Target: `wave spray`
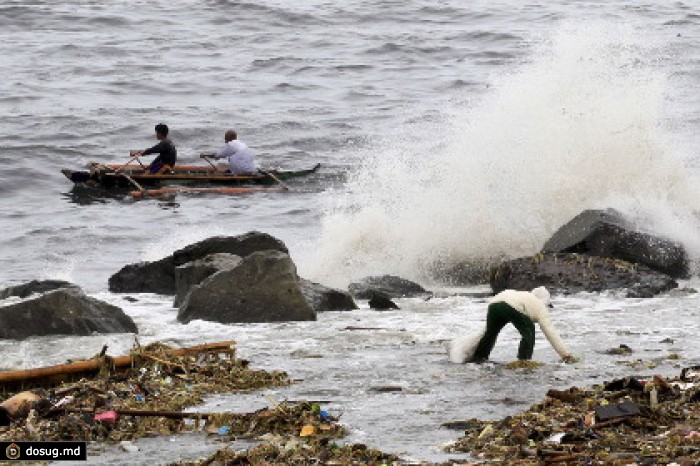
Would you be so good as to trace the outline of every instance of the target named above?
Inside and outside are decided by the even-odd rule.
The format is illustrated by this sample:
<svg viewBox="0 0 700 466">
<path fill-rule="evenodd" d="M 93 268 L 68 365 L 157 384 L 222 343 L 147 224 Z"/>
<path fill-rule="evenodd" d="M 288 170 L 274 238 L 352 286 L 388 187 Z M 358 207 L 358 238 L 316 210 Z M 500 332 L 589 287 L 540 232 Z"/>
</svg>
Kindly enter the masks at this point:
<svg viewBox="0 0 700 466">
<path fill-rule="evenodd" d="M 340 284 L 366 275 L 391 273 L 425 281 L 445 279 L 445 273 L 460 264 L 491 263 L 502 258 L 534 254 L 557 228 L 585 209 L 615 207 L 636 220 L 642 228 L 685 242 L 693 254 L 700 255 L 700 244 L 691 243 L 698 229 L 693 213 L 698 195 L 696 184 L 681 153 L 670 144 L 663 113 L 668 80 L 665 71 L 648 59 L 658 53 L 629 32 L 601 25 L 584 27 L 564 27 L 549 40 L 537 46 L 528 61 L 514 70 L 493 78 L 489 90 L 476 104 L 455 110 L 439 130 L 420 123 L 386 147 L 367 155 L 350 179 L 343 193 L 334 193 L 332 207 L 323 220 L 320 249 L 315 252 L 313 276 Z"/>
</svg>

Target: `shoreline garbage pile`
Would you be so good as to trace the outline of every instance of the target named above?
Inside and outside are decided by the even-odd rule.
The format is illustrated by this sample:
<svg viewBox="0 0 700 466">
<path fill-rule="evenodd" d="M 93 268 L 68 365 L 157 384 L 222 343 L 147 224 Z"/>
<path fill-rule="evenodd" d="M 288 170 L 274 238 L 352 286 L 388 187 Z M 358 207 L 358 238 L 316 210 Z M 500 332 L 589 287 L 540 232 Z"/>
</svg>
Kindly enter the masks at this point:
<svg viewBox="0 0 700 466">
<path fill-rule="evenodd" d="M 661 464 L 696 465 L 700 460 L 700 365 L 683 369 L 679 377 L 667 380 L 659 376 L 645 380 L 633 377 L 619 379 L 588 389 L 549 390 L 543 402 L 534 405 L 525 412 L 496 421 L 469 420 L 459 424 L 465 429 L 464 436 L 447 448 L 453 452 L 468 452 L 481 462 L 504 464 L 627 464 L 652 465 Z"/>
<path fill-rule="evenodd" d="M 249 369 L 249 361 L 235 358 L 234 342 L 221 342 L 180 349 L 175 349 L 161 343 L 154 343 L 144 347 L 136 345 L 129 356 L 114 358 L 106 356 L 106 346 L 100 354 L 90 360 L 61 365 L 23 371 L 0 372 L 0 392 L 4 392 L 5 401 L 0 404 L 0 441 L 40 441 L 53 440 L 120 441 L 155 435 L 168 435 L 200 426 L 200 421 L 205 421 L 212 415 L 205 413 L 186 413 L 181 409 L 202 403 L 207 394 L 256 390 L 269 387 L 288 385 L 290 381 L 286 373 Z M 194 419 L 194 423 L 185 423 L 187 418 Z"/>
<path fill-rule="evenodd" d="M 279 464 L 392 464 L 400 461 L 397 456 L 369 448 L 362 444 L 339 445 L 335 440 L 347 435 L 347 430 L 336 422 L 339 420 L 320 408 L 320 404 L 309 402 L 294 403 L 290 402 L 276 403 L 272 406 L 252 413 L 241 415 L 224 414 L 212 420 L 208 432 L 223 434 L 223 441 L 251 438 L 262 442 L 246 450 L 236 451 L 226 446 L 201 461 L 173 463 L 181 466 L 198 465 L 221 465 L 244 464 L 258 465 Z"/>
<path fill-rule="evenodd" d="M 396 462 L 398 458 L 359 444 L 339 445 L 334 440 L 346 436 L 348 431 L 316 402 L 276 402 L 270 398 L 272 406 L 252 413 L 215 413 L 187 412 L 182 409 L 201 404 L 207 394 L 255 390 L 292 383 L 286 373 L 250 369 L 248 361 L 235 358 L 234 341 L 177 349 L 157 342 L 144 347 L 136 345 L 129 356 L 113 358 L 106 355 L 106 348 L 92 359 L 36 369 L 0 372 L 0 392 L 5 400 L 0 404 L 0 441 L 43 441 L 76 440 L 93 442 L 129 444 L 131 440 L 149 436 L 172 435 L 187 431 L 203 431 L 223 442 L 246 439 L 260 443 L 244 451 L 237 452 L 225 447 L 201 462 L 180 464 L 267 464 L 271 462 L 306 463 L 318 460 L 342 464 L 357 463 Z"/>
</svg>

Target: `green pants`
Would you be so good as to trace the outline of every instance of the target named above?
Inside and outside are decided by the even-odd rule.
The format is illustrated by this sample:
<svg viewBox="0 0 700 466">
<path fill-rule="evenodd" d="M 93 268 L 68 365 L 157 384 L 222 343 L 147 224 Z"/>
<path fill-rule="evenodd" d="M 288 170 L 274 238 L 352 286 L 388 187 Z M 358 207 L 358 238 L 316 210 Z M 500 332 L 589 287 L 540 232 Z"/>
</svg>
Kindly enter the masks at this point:
<svg viewBox="0 0 700 466">
<path fill-rule="evenodd" d="M 504 302 L 496 302 L 489 305 L 487 316 L 486 331 L 479 343 L 477 347 L 473 358 L 477 361 L 482 360 L 487 360 L 496 342 L 497 337 L 503 327 L 509 323 L 513 324 L 522 336 L 519 347 L 517 357 L 521 360 L 529 360 L 532 358 L 535 342 L 535 327 L 533 321 L 527 316 L 519 312 Z"/>
</svg>

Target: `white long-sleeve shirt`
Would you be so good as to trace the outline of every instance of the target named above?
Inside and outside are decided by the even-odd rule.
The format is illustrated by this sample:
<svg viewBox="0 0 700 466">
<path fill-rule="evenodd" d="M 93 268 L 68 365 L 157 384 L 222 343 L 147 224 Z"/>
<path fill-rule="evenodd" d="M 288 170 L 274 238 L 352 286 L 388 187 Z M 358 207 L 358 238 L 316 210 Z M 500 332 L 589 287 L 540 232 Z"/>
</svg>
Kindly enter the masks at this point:
<svg viewBox="0 0 700 466">
<path fill-rule="evenodd" d="M 230 173 L 237 174 L 255 174 L 257 171 L 254 160 L 254 156 L 252 152 L 244 142 L 236 139 L 228 142 L 216 152 L 214 159 L 228 158 Z"/>
<path fill-rule="evenodd" d="M 527 316 L 540 326 L 540 328 L 549 342 L 558 354 L 563 358 L 569 355 L 568 350 L 551 322 L 549 313 L 544 302 L 532 293 L 527 291 L 505 290 L 492 297 L 489 303 L 504 302 L 517 311 Z"/>
</svg>

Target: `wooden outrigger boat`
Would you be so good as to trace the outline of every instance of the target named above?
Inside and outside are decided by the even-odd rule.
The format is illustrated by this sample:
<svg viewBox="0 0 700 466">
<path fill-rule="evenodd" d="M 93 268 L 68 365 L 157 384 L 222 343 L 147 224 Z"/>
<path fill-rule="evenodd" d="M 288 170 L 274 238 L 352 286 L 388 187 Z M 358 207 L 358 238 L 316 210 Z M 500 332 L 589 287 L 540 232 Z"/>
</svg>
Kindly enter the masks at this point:
<svg viewBox="0 0 700 466">
<path fill-rule="evenodd" d="M 104 165 L 91 163 L 88 170 L 75 170 L 63 169 L 62 173 L 71 181 L 76 184 L 82 184 L 109 189 L 127 189 L 131 190 L 135 187 L 134 181 L 145 188 L 162 188 L 170 185 L 187 186 L 197 186 L 201 187 L 205 185 L 229 186 L 252 185 L 278 185 L 280 180 L 286 180 L 311 175 L 319 169 L 320 163 L 310 169 L 291 171 L 261 171 L 257 174 L 251 175 L 234 175 L 213 167 L 190 165 L 179 165 L 169 172 L 160 174 L 152 174 L 139 167 L 119 165 Z"/>
</svg>

